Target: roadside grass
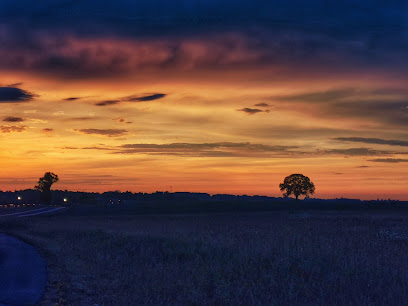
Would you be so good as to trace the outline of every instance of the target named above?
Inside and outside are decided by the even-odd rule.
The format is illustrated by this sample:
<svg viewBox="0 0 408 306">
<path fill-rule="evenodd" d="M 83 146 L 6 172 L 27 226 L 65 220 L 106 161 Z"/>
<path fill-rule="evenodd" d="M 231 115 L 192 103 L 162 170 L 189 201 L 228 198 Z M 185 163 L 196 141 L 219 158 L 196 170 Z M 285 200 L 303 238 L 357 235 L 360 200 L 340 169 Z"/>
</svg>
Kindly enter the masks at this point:
<svg viewBox="0 0 408 306">
<path fill-rule="evenodd" d="M 304 305 L 329 304 L 388 305 L 403 304 L 408 298 L 408 215 L 398 215 L 388 212 L 378 213 L 288 212 L 282 212 L 161 215 L 123 215 L 103 216 L 62 214 L 54 216 L 40 216 L 22 220 L 0 221 L 0 230 L 19 237 L 35 245 L 48 262 L 49 280 L 43 304 L 100 305 L 185 304 L 204 305 L 258 305 L 264 304 L 273 305 Z"/>
</svg>

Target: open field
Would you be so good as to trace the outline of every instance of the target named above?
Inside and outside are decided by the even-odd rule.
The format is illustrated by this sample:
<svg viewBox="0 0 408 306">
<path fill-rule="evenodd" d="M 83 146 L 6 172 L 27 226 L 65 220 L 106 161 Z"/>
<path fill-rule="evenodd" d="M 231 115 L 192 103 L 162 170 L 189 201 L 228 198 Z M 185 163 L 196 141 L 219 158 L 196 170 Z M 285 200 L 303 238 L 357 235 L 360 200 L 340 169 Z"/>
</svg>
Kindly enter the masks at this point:
<svg viewBox="0 0 408 306">
<path fill-rule="evenodd" d="M 35 245 L 48 263 L 49 279 L 43 305 L 53 303 L 82 305 L 195 304 L 200 305 L 241 304 L 295 304 L 366 305 L 403 304 L 408 298 L 408 213 L 404 210 L 348 210 L 282 209 L 270 211 L 199 213 L 180 213 L 142 214 L 137 210 L 123 212 L 89 207 L 80 209 L 74 208 L 61 214 L 20 219 L 0 219 L 0 231 L 17 236 Z"/>
</svg>

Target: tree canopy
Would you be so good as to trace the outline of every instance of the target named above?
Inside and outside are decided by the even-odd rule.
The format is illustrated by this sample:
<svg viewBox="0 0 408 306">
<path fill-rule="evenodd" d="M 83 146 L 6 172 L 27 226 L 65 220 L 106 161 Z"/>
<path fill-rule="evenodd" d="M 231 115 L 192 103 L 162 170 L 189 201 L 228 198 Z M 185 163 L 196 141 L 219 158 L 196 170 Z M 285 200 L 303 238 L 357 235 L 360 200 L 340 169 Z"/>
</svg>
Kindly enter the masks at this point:
<svg viewBox="0 0 408 306">
<path fill-rule="evenodd" d="M 35 188 L 36 189 L 40 191 L 41 191 L 41 200 L 45 202 L 50 203 L 51 201 L 51 186 L 59 180 L 58 175 L 55 174 L 51 172 L 46 172 L 43 177 L 39 178 L 39 180 Z"/>
<path fill-rule="evenodd" d="M 310 194 L 314 194 L 315 190 L 315 186 L 314 184 L 310 179 L 310 178 L 301 174 L 293 174 L 289 176 L 287 176 L 284 180 L 284 182 L 279 185 L 280 189 L 283 193 L 284 196 L 287 197 L 293 194 L 297 200 L 300 195 L 304 195 L 307 196 Z"/>
</svg>

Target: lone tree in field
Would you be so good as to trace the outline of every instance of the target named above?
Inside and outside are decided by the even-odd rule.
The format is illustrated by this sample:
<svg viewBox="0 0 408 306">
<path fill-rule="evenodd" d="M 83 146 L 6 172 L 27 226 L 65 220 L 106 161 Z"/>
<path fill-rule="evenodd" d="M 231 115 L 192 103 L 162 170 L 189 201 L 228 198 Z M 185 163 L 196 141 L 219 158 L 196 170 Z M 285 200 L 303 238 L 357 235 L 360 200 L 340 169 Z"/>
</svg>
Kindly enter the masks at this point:
<svg viewBox="0 0 408 306">
<path fill-rule="evenodd" d="M 51 203 L 51 186 L 59 180 L 58 175 L 55 174 L 51 172 L 46 172 L 43 177 L 39 178 L 38 184 L 34 187 L 41 192 L 41 194 L 40 198 L 41 202 L 50 203 Z"/>
<path fill-rule="evenodd" d="M 314 194 L 315 188 L 315 187 L 312 181 L 308 177 L 301 174 L 293 174 L 289 176 L 287 176 L 284 180 L 284 182 L 279 185 L 280 189 L 283 193 L 284 197 L 287 197 L 293 194 L 297 200 L 300 195 L 304 195 L 307 196 L 310 194 Z"/>
</svg>

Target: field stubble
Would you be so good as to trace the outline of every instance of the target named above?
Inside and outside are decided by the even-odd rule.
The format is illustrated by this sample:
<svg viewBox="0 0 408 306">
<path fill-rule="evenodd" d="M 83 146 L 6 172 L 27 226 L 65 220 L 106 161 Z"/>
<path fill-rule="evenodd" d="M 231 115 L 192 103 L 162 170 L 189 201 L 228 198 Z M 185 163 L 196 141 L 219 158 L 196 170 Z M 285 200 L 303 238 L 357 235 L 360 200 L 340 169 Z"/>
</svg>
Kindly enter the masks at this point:
<svg viewBox="0 0 408 306">
<path fill-rule="evenodd" d="M 37 246 L 48 262 L 49 278 L 44 304 L 55 302 L 62 304 L 90 305 L 185 304 L 207 305 L 228 304 L 327 304 L 338 305 L 351 304 L 366 305 L 403 304 L 408 298 L 408 229 L 407 216 L 385 212 L 381 213 L 295 212 L 283 212 L 159 215 L 143 215 L 85 216 L 65 214 L 27 219 L 23 221 L 0 221 L 0 230 L 17 236 Z"/>
</svg>

